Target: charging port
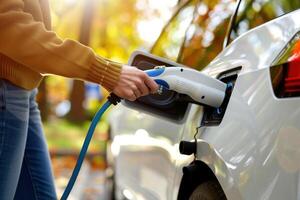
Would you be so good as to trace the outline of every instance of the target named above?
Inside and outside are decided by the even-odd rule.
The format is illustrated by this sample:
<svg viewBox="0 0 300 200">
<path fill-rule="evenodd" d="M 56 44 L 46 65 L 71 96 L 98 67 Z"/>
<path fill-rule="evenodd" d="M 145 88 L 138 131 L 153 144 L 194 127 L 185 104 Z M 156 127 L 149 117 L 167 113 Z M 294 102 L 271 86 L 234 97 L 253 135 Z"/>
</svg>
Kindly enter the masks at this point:
<svg viewBox="0 0 300 200">
<path fill-rule="evenodd" d="M 241 69 L 241 67 L 239 67 L 227 71 L 220 74 L 217 78 L 221 81 L 227 84 L 226 96 L 225 97 L 224 101 L 220 107 L 218 108 L 208 107 L 204 107 L 204 112 L 203 117 L 201 122 L 201 126 L 216 126 L 220 124 L 223 118 L 227 108 L 232 92 L 233 91 L 236 80 Z"/>
</svg>

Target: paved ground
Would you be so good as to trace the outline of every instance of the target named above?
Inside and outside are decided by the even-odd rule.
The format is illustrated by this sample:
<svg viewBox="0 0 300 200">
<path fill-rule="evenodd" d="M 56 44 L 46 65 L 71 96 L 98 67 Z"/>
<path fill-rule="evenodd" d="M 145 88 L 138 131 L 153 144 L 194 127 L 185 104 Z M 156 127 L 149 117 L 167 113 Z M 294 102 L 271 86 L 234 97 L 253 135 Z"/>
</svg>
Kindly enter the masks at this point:
<svg viewBox="0 0 300 200">
<path fill-rule="evenodd" d="M 76 182 L 72 191 L 70 195 L 69 200 L 110 200 L 110 194 L 111 182 L 108 180 L 106 180 L 106 176 L 104 171 L 97 170 L 91 169 L 88 163 L 84 162 Z M 72 169 L 64 169 L 55 174 L 55 179 L 57 190 L 58 197 L 61 197 L 62 194 L 72 172 Z"/>
</svg>

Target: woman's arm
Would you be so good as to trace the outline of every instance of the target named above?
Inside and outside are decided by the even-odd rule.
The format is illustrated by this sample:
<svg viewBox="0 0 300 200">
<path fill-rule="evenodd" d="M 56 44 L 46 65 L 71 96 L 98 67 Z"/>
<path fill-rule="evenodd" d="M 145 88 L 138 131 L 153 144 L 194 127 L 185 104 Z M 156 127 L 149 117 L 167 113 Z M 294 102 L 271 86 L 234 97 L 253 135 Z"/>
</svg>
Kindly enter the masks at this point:
<svg viewBox="0 0 300 200">
<path fill-rule="evenodd" d="M 114 89 L 118 84 L 117 92 L 125 95 L 124 98 L 132 92 L 123 92 L 131 88 L 136 88 L 140 91 L 145 91 L 145 84 L 149 83 L 148 88 L 152 91 L 158 86 L 143 75 L 139 77 L 140 86 L 131 80 L 129 84 L 132 85 L 126 89 L 119 83 L 120 73 L 132 72 L 132 69 L 126 68 L 122 70 L 122 65 L 118 64 L 114 62 L 110 62 L 98 56 L 96 56 L 92 49 L 72 40 L 62 40 L 53 32 L 47 30 L 42 22 L 38 22 L 34 20 L 31 14 L 24 12 L 24 2 L 21 0 L 1 0 L 0 5 L 0 52 L 19 63 L 24 65 L 33 70 L 43 74 L 54 74 L 72 78 L 80 79 L 100 84 L 110 91 Z M 133 99 L 132 94 L 129 98 Z M 129 83 L 127 78 L 125 82 Z M 137 74 L 136 70 L 133 74 Z"/>
</svg>

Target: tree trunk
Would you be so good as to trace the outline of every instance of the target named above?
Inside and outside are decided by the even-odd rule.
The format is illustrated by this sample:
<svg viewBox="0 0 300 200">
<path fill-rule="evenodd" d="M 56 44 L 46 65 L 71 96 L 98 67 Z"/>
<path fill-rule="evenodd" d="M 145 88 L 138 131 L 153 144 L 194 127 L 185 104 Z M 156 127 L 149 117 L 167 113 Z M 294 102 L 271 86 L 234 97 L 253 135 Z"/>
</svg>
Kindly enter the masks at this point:
<svg viewBox="0 0 300 200">
<path fill-rule="evenodd" d="M 86 119 L 84 107 L 83 106 L 85 89 L 84 91 L 84 82 L 79 80 L 74 80 L 72 89 L 70 97 L 71 105 L 71 109 L 69 115 L 69 119 L 73 122 L 77 123 L 82 122 Z M 82 21 L 80 30 L 79 41 L 80 42 L 85 45 L 89 45 L 91 28 L 94 10 L 94 6 L 95 2 L 94 0 L 85 0 L 85 2 Z"/>
</svg>

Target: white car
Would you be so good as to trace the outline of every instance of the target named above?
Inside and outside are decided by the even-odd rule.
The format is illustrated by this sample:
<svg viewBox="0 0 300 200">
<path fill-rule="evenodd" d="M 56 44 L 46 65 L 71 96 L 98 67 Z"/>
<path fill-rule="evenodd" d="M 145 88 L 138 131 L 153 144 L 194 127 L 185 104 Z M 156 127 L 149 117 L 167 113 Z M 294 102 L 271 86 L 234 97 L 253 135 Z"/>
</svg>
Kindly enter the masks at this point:
<svg viewBox="0 0 300 200">
<path fill-rule="evenodd" d="M 152 50 L 155 54 L 172 59 L 190 67 L 204 68 L 201 72 L 220 80 L 232 87 L 226 102 L 218 109 L 192 103 L 173 91 L 161 96 L 150 96 L 142 98 L 130 104 L 134 109 L 119 105 L 109 115 L 112 140 L 110 148 L 112 164 L 114 171 L 115 199 L 146 200 L 204 199 L 255 200 L 300 200 L 300 49 L 300 9 L 300 1 L 284 0 L 265 1 L 257 0 L 241 1 L 241 5 L 235 7 L 235 1 L 210 1 L 183 1 Z M 160 62 L 146 58 L 138 58 L 146 63 L 137 66 L 144 69 L 149 63 L 156 65 Z M 223 39 L 227 43 L 232 42 L 221 51 Z M 227 26 L 231 27 L 229 33 L 225 31 Z M 238 10 L 237 16 L 230 16 Z"/>
</svg>

